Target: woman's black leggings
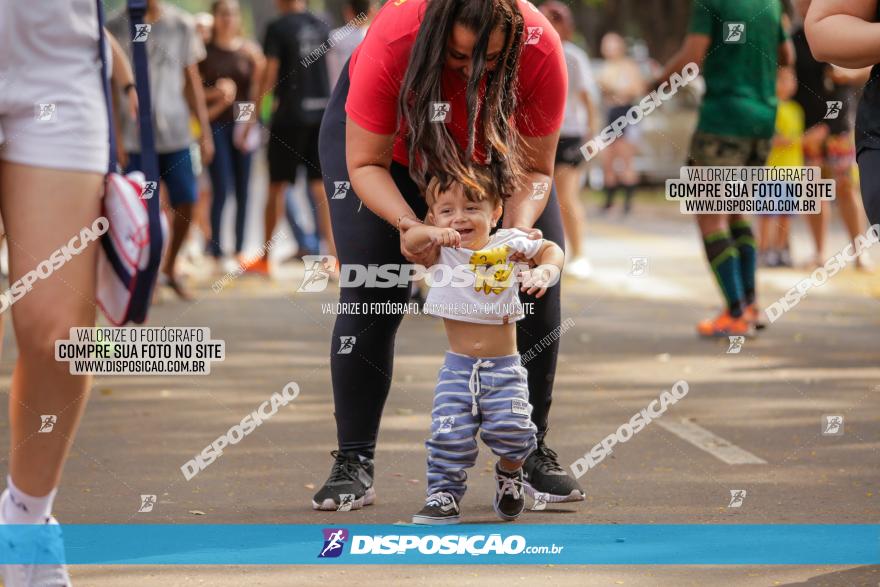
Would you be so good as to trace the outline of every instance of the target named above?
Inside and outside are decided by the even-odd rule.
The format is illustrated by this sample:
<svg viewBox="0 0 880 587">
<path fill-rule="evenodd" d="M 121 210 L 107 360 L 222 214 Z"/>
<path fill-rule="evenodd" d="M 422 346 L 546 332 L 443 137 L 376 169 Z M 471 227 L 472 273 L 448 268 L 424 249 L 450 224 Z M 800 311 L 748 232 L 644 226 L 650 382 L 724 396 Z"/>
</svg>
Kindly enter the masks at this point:
<svg viewBox="0 0 880 587">
<path fill-rule="evenodd" d="M 373 457 L 382 412 L 392 380 L 395 335 L 402 320 L 402 314 L 380 314 L 360 315 L 339 313 L 335 324 L 331 346 L 331 369 L 339 449 Z M 399 235 L 396 229 L 366 208 L 351 188 L 345 160 L 345 104 L 349 88 L 348 65 L 346 65 L 330 100 L 322 122 L 319 144 L 320 160 L 330 207 L 334 237 L 340 263 L 364 265 L 408 264 L 400 251 Z M 532 418 L 538 428 L 538 436 L 541 440 L 546 433 L 559 344 L 558 337 L 548 337 L 554 341 L 544 347 L 539 341 L 559 327 L 561 319 L 560 287 L 557 283 L 543 298 L 534 300 L 534 313 L 517 323 L 518 350 L 522 354 L 534 348 L 535 357 L 527 363 L 530 402 L 533 406 Z M 409 286 L 387 288 L 363 287 L 341 288 L 340 301 L 344 303 L 366 303 L 389 302 L 403 304 L 409 302 Z M 398 188 L 415 213 L 423 218 L 427 211 L 425 202 L 405 167 L 395 162 L 391 167 L 391 174 Z M 545 210 L 534 227 L 543 231 L 545 237 L 563 246 L 564 235 L 556 192 L 553 188 Z M 438 354 L 438 366 L 443 358 Z"/>
<path fill-rule="evenodd" d="M 871 225 L 880 224 L 880 150 L 865 148 L 859 152 L 857 159 L 859 167 L 862 198 L 865 211 Z"/>
</svg>

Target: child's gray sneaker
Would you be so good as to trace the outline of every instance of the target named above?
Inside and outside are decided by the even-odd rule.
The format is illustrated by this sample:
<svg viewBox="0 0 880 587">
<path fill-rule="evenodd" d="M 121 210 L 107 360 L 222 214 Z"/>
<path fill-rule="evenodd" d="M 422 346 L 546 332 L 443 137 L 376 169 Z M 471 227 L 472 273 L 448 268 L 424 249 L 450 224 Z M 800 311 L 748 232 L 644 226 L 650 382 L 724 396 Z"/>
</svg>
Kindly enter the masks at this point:
<svg viewBox="0 0 880 587">
<path fill-rule="evenodd" d="M 454 496 L 446 492 L 438 492 L 429 496 L 426 500 L 425 506 L 417 513 L 413 515 L 412 520 L 413 524 L 434 525 L 458 524 L 460 520 L 460 510 Z"/>
<path fill-rule="evenodd" d="M 523 486 L 523 472 L 521 468 L 514 472 L 503 471 L 496 463 L 495 472 L 496 491 L 494 499 L 493 506 L 496 513 L 502 520 L 509 521 L 516 520 L 524 509 L 525 505 Z"/>
</svg>

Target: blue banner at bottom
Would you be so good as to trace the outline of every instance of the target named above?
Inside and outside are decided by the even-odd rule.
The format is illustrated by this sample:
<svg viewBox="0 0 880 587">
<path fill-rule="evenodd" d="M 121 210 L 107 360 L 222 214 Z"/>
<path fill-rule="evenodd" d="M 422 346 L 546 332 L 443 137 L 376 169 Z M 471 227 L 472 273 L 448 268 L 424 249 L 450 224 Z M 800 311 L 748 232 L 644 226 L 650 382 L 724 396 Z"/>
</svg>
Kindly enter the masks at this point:
<svg viewBox="0 0 880 587">
<path fill-rule="evenodd" d="M 0 526 L 0 563 L 56 563 L 65 558 L 68 564 L 265 565 L 308 564 L 547 564 L 608 565 L 880 565 L 880 525 L 468 525 L 433 527 L 406 525 L 127 525 L 70 525 L 60 526 Z"/>
</svg>

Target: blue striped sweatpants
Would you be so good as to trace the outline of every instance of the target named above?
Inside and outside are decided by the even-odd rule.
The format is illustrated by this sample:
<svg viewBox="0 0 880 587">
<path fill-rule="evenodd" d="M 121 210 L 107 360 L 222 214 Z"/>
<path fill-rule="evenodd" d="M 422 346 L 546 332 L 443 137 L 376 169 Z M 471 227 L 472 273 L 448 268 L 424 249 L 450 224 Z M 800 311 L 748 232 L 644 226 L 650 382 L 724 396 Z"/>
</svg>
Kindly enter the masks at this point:
<svg viewBox="0 0 880 587">
<path fill-rule="evenodd" d="M 447 351 L 444 365 L 440 370 L 433 403 L 431 437 L 426 441 L 428 478 L 428 495 L 441 491 L 450 492 L 459 502 L 466 491 L 467 469 L 475 464 L 478 452 L 476 437 L 478 429 L 483 442 L 498 456 L 513 460 L 524 460 L 536 447 L 536 427 L 531 420 L 532 407 L 528 401 L 527 371 L 521 366 L 519 355 L 480 359 Z"/>
</svg>

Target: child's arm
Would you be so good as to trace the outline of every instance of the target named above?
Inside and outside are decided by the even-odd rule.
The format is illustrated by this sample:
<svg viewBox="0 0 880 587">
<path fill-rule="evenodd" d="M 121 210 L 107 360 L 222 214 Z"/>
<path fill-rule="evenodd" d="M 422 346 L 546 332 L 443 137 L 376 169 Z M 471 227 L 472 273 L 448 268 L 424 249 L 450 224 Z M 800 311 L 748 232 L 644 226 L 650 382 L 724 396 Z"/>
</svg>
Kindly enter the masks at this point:
<svg viewBox="0 0 880 587">
<path fill-rule="evenodd" d="M 543 296 L 548 288 L 557 282 L 564 263 L 564 252 L 557 244 L 546 239 L 541 247 L 533 258 L 539 265 L 528 272 L 528 276 L 523 279 L 521 291 L 539 298 Z"/>
<path fill-rule="evenodd" d="M 461 244 L 461 235 L 455 230 L 451 228 L 443 228 L 427 225 L 418 225 L 406 231 L 404 235 L 404 243 L 407 249 L 414 251 L 421 251 L 433 245 L 458 248 Z"/>
</svg>

